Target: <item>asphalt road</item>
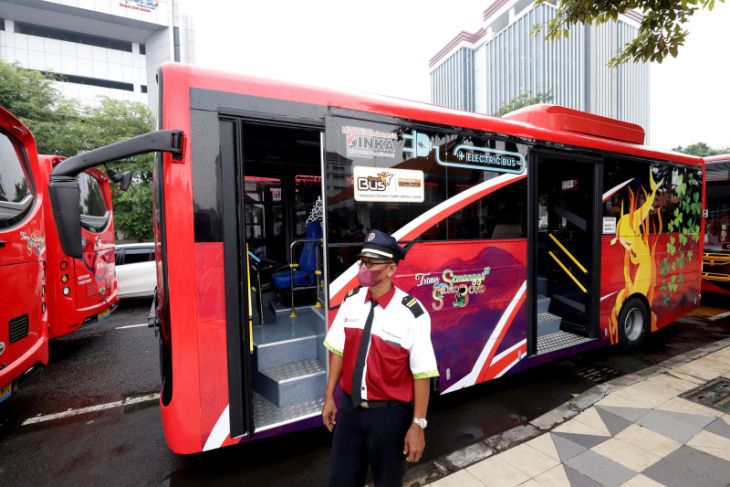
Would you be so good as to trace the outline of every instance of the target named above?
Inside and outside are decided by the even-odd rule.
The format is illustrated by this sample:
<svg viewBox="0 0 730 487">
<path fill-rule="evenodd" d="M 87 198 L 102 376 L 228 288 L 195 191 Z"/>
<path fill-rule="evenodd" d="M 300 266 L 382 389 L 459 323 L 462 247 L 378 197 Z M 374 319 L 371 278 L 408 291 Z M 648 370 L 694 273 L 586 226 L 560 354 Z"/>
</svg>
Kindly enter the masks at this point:
<svg viewBox="0 0 730 487">
<path fill-rule="evenodd" d="M 149 301 L 124 302 L 110 318 L 51 343 L 51 364 L 0 407 L 0 486 L 68 485 L 168 485 L 175 486 L 202 485 L 300 486 L 326 484 L 329 458 L 330 436 L 321 428 L 192 456 L 176 456 L 166 448 L 156 401 L 148 398 L 159 390 L 157 339 L 145 324 Z M 433 400 L 430 408 L 425 459 L 431 459 L 533 419 L 597 384 L 626 373 L 636 371 L 707 343 L 730 336 L 730 319 L 711 321 L 704 319 L 723 310 L 705 307 L 696 318 L 684 319 L 651 336 L 642 349 L 628 354 L 616 348 L 595 351 Z M 27 424 L 51 414 L 101 405 L 108 409 Z M 139 403 L 125 407 L 111 407 L 124 398 L 141 398 Z"/>
</svg>

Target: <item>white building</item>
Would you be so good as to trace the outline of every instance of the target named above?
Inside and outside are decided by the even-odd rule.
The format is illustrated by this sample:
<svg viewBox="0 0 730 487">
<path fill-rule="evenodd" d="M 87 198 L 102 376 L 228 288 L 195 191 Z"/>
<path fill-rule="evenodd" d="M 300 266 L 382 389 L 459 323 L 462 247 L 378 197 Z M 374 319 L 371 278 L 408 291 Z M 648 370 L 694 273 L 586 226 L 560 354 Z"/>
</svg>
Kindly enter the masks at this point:
<svg viewBox="0 0 730 487">
<path fill-rule="evenodd" d="M 0 0 L 0 57 L 7 62 L 17 62 L 24 68 L 58 75 L 62 80 L 57 83 L 63 94 L 87 104 L 95 104 L 100 96 L 146 103 L 155 111 L 157 103 L 156 73 L 163 62 L 174 61 L 194 63 L 194 41 L 189 19 L 179 12 L 179 0 Z"/>
<path fill-rule="evenodd" d="M 640 124 L 649 133 L 649 65 L 645 63 L 629 63 L 617 68 L 608 68 L 606 64 L 624 44 L 637 37 L 641 16 L 632 12 L 625 16 L 620 16 L 617 22 L 594 26 L 572 26 L 568 39 L 554 42 L 544 41 L 544 29 L 555 16 L 556 8 L 553 4 L 534 4 L 532 0 L 495 0 L 484 12 L 482 28 L 474 33 L 462 32 L 433 57 L 430 62 L 431 100 L 435 104 L 464 110 L 493 114 L 517 96 L 526 93 L 552 95 L 551 103 Z M 531 32 L 535 25 L 543 26 L 543 33 L 535 35 Z"/>
</svg>

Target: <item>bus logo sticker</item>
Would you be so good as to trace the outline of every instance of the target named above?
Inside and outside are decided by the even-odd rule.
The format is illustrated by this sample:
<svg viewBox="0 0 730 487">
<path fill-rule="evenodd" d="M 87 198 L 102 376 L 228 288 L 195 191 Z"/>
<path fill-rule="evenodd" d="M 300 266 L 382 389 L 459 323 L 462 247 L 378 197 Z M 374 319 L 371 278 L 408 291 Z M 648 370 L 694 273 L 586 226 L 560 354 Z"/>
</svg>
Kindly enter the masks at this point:
<svg viewBox="0 0 730 487">
<path fill-rule="evenodd" d="M 489 148 L 485 148 L 464 144 L 460 144 L 453 151 L 453 157 L 457 160 L 442 160 L 437 156 L 437 162 L 442 165 L 506 173 L 520 174 L 525 171 L 526 165 L 524 157 L 521 153 L 505 151 Z"/>
<path fill-rule="evenodd" d="M 440 276 L 429 273 L 419 273 L 414 276 L 417 282 L 417 287 L 424 286 L 432 286 L 432 307 L 434 311 L 441 311 L 444 307 L 444 300 L 449 296 L 453 296 L 451 303 L 451 307 L 458 308 L 466 307 L 469 302 L 470 296 L 482 294 L 486 292 L 485 279 L 491 274 L 491 267 L 485 267 L 481 272 L 457 274 L 452 269 L 445 269 Z"/>
<path fill-rule="evenodd" d="M 29 235 L 25 232 L 21 231 L 20 236 L 21 240 L 25 240 L 27 244 L 27 250 L 29 256 L 34 254 L 39 257 L 44 253 L 46 248 L 45 243 L 45 237 L 36 237 L 34 233 Z"/>
<path fill-rule="evenodd" d="M 363 127 L 347 126 L 343 126 L 341 130 L 345 137 L 347 157 L 378 157 L 395 158 L 396 151 L 395 148 L 397 138 L 397 134 Z"/>
<path fill-rule="evenodd" d="M 387 169 L 368 166 L 353 166 L 354 191 L 355 201 L 378 202 L 401 202 L 420 203 L 424 201 L 425 188 L 423 171 L 391 168 Z"/>
<path fill-rule="evenodd" d="M 433 144 L 427 134 L 414 130 L 403 134 L 403 139 L 411 146 L 405 145 L 402 150 L 414 157 L 427 157 L 431 152 L 435 152 L 435 159 L 439 165 L 504 173 L 523 174 L 526 169 L 526 162 L 524 156 L 518 152 L 506 151 L 466 144 L 459 144 L 450 152 L 442 150 L 441 146 Z"/>
</svg>

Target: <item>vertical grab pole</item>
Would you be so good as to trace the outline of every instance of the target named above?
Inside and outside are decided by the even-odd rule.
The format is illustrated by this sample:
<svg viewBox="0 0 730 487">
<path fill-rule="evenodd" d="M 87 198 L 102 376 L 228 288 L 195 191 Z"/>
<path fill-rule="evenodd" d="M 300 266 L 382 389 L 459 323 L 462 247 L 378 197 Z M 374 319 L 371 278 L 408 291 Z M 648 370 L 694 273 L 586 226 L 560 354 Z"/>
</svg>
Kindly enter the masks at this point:
<svg viewBox="0 0 730 487">
<path fill-rule="evenodd" d="M 295 282 L 294 277 L 294 268 L 299 265 L 294 263 L 294 247 L 297 242 L 293 242 L 290 246 L 290 280 L 291 302 L 291 311 L 289 317 L 292 318 L 296 318 L 297 314 L 295 309 L 294 296 L 294 286 Z"/>
<path fill-rule="evenodd" d="M 246 243 L 246 273 L 247 283 L 248 305 L 248 325 L 249 337 L 250 353 L 254 353 L 253 333 L 252 326 L 252 302 L 251 289 L 250 270 L 249 251 L 248 247 L 248 243 Z M 260 289 L 258 291 L 260 294 Z"/>
<path fill-rule="evenodd" d="M 316 290 L 316 302 L 314 307 L 319 308 L 323 306 L 323 299 L 320 299 L 321 281 L 322 272 L 320 268 L 320 261 L 319 250 L 316 250 L 315 255 L 316 253 L 316 264 L 315 268 L 316 284 L 317 289 Z M 321 241 L 317 243 L 321 244 Z"/>
</svg>

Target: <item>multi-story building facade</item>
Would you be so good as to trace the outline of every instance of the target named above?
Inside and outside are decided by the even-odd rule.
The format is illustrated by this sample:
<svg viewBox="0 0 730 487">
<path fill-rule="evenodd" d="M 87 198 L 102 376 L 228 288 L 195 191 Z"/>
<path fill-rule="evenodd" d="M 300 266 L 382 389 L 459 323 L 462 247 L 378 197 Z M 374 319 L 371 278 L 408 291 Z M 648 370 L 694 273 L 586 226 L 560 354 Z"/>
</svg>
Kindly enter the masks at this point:
<svg viewBox="0 0 730 487">
<path fill-rule="evenodd" d="M 494 115 L 510 101 L 523 94 L 552 96 L 551 103 L 640 124 L 648 133 L 649 125 L 649 65 L 645 63 L 629 63 L 616 68 L 608 68 L 607 63 L 620 48 L 637 36 L 641 15 L 631 12 L 615 22 L 596 26 L 574 26 L 566 39 L 553 42 L 544 40 L 544 29 L 557 12 L 554 4 L 534 4 L 532 0 L 495 0 L 484 12 L 484 26 L 475 33 L 461 32 L 430 60 L 431 101 L 439 105 Z M 543 26 L 542 33 L 532 33 L 535 25 Z"/>
<path fill-rule="evenodd" d="M 154 110 L 157 103 L 156 69 L 163 63 L 169 61 L 194 62 L 194 41 L 189 19 L 179 12 L 179 0 L 0 0 L 0 57 L 7 62 L 17 62 L 24 68 L 54 74 L 59 80 L 57 84 L 63 94 L 87 104 L 97 103 L 100 96 L 146 103 Z"/>
</svg>

